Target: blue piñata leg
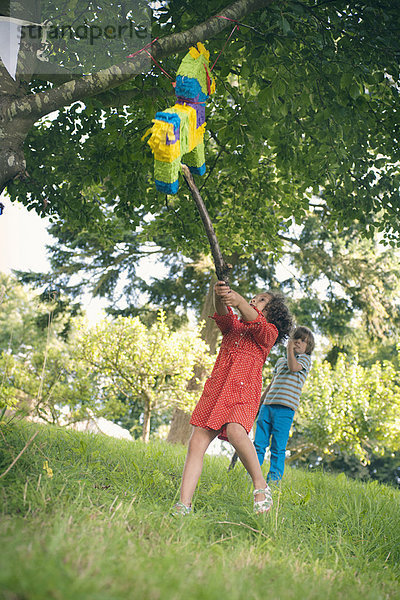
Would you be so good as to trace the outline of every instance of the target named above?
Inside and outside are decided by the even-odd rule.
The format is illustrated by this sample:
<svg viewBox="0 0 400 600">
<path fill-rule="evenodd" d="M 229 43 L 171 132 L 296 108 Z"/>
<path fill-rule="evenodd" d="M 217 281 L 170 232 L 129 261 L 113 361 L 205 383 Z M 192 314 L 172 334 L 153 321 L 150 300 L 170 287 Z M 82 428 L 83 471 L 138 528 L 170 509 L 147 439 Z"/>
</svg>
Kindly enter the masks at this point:
<svg viewBox="0 0 400 600">
<path fill-rule="evenodd" d="M 191 172 L 196 174 L 203 175 L 206 171 L 205 161 L 204 142 L 200 142 L 192 151 L 188 153 L 182 158 L 182 162 L 183 162 L 189 167 Z"/>
</svg>

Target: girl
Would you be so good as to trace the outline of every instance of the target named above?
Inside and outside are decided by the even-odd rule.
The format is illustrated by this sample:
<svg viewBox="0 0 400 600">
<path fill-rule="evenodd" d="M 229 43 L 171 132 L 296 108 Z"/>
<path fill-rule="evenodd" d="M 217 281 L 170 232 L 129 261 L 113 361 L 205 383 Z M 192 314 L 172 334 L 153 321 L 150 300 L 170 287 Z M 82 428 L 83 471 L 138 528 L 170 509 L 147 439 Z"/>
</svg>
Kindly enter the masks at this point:
<svg viewBox="0 0 400 600">
<path fill-rule="evenodd" d="M 248 435 L 258 411 L 262 385 L 262 367 L 273 345 L 287 337 L 292 325 L 292 318 L 281 296 L 267 292 L 256 295 L 249 303 L 240 295 L 220 280 L 214 287 L 215 320 L 223 335 L 220 350 L 210 377 L 206 383 L 201 397 L 192 414 L 191 423 L 194 427 L 190 440 L 182 478 L 180 501 L 173 508 L 174 515 L 191 513 L 191 501 L 202 470 L 204 453 L 215 436 L 231 442 L 251 478 L 254 486 L 254 512 L 259 513 L 267 513 L 272 505 L 271 493 L 262 474 L 254 446 Z M 235 307 L 240 313 L 240 320 L 233 312 L 231 307 Z"/>
</svg>

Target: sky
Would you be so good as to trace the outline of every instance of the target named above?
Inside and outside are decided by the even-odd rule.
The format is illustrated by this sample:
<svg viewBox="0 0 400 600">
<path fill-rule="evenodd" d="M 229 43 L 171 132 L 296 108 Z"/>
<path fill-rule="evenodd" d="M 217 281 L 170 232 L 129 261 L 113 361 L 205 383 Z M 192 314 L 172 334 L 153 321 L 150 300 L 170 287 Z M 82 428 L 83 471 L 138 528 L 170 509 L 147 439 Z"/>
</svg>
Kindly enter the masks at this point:
<svg viewBox="0 0 400 600">
<path fill-rule="evenodd" d="M 40 271 L 46 271 L 50 268 L 46 256 L 46 244 L 51 242 L 51 238 L 46 229 L 49 224 L 48 220 L 40 218 L 34 211 L 29 212 L 24 206 L 10 201 L 8 197 L 1 195 L 1 201 L 4 206 L 3 213 L 0 217 L 0 272 L 10 274 L 13 269 Z"/>
<path fill-rule="evenodd" d="M 11 202 L 9 198 L 3 194 L 0 199 L 4 207 L 3 213 L 0 217 L 0 273 L 11 274 L 13 269 L 18 270 L 38 272 L 47 272 L 50 267 L 47 257 L 46 246 L 54 240 L 48 233 L 47 228 L 50 224 L 48 219 L 39 217 L 35 211 L 28 211 L 22 204 Z M 103 314 L 103 309 L 106 305 L 105 301 L 87 297 L 82 302 L 87 314 L 89 321 L 96 322 Z"/>
</svg>

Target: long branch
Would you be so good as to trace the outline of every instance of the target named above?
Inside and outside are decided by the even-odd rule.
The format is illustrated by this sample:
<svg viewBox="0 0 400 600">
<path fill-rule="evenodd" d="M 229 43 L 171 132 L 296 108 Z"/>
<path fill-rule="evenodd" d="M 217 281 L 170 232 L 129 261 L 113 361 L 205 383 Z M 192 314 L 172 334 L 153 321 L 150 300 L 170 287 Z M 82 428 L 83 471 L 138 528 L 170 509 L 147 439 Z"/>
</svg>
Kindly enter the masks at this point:
<svg viewBox="0 0 400 600">
<path fill-rule="evenodd" d="M 218 279 L 227 283 L 229 280 L 229 274 L 230 268 L 224 260 L 222 254 L 214 228 L 203 200 L 195 183 L 189 168 L 184 164 L 181 165 L 184 178 L 188 186 L 201 217 L 208 238 L 213 259 Z"/>
<path fill-rule="evenodd" d="M 39 431 L 36 431 L 28 441 L 18 455 L 4 472 L 0 475 L 0 479 L 6 475 L 16 463 L 32 442 L 36 436 L 37 434 L 38 436 Z"/>
</svg>

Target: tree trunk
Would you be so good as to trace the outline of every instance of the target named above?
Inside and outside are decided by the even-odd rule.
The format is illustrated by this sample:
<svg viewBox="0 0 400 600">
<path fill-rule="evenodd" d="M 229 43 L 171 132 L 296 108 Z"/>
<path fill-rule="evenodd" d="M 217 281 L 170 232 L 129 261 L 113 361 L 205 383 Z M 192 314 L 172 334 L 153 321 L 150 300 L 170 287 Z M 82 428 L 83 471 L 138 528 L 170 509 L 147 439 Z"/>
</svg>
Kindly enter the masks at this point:
<svg viewBox="0 0 400 600">
<path fill-rule="evenodd" d="M 213 277 L 206 297 L 202 309 L 200 316 L 200 319 L 204 324 L 202 328 L 201 335 L 202 339 L 206 342 L 209 347 L 211 355 L 215 353 L 219 334 L 219 330 L 213 319 L 208 318 L 214 314 L 213 291 L 215 280 L 215 278 Z"/>
<path fill-rule="evenodd" d="M 212 354 L 215 352 L 219 331 L 213 320 L 207 317 L 214 313 L 213 304 L 213 292 L 214 278 L 208 291 L 201 313 L 201 321 L 205 321 L 202 329 L 201 336 L 208 345 Z M 191 432 L 190 417 L 191 415 L 175 407 L 173 414 L 170 428 L 167 439 L 167 442 L 174 444 L 177 443 L 187 445 Z M 195 375 L 188 383 L 188 389 L 199 389 L 201 385 L 196 382 L 196 377 L 200 374 L 195 366 Z"/>
<path fill-rule="evenodd" d="M 145 400 L 145 404 L 143 416 L 143 423 L 142 440 L 146 443 L 148 443 L 150 435 L 150 426 L 151 410 L 151 406 L 149 402 Z"/>
<path fill-rule="evenodd" d="M 21 98 L 22 94 L 20 85 L 12 79 L 4 67 L 2 67 L 0 61 L 0 194 L 8 184 L 18 176 L 22 177 L 26 177 L 26 165 L 23 146 L 28 132 L 36 120 L 36 116 L 28 115 L 19 118 L 13 117 L 9 119 L 5 117 L 8 108 L 10 104 L 10 98 L 15 99 Z"/>
<path fill-rule="evenodd" d="M 1 123 L 0 117 L 0 194 L 8 184 L 18 177 L 25 180 L 30 177 L 26 171 L 26 163 L 24 155 L 24 150 L 23 146 L 27 135 L 35 119 L 30 120 L 26 119 L 20 119 L 7 123 Z"/>
<path fill-rule="evenodd" d="M 190 437 L 191 431 L 190 418 L 190 414 L 189 414 L 178 408 L 175 408 L 173 412 L 170 428 L 167 438 L 167 442 L 173 444 L 181 444 L 186 445 Z"/>
</svg>

